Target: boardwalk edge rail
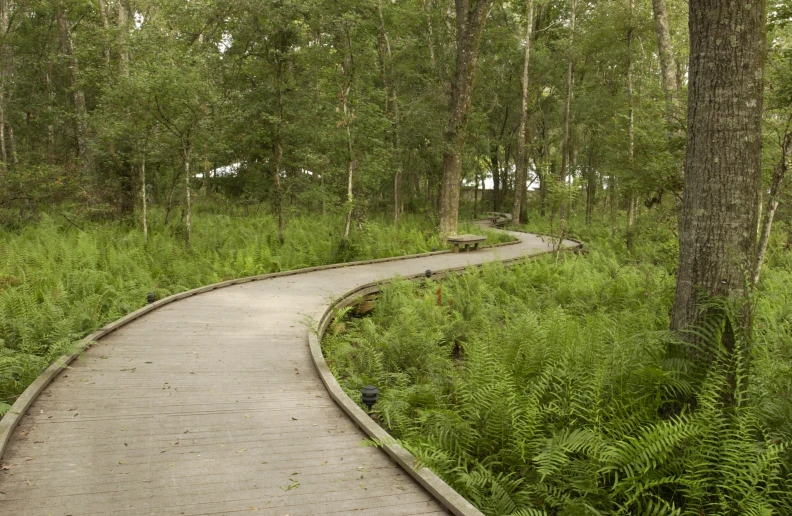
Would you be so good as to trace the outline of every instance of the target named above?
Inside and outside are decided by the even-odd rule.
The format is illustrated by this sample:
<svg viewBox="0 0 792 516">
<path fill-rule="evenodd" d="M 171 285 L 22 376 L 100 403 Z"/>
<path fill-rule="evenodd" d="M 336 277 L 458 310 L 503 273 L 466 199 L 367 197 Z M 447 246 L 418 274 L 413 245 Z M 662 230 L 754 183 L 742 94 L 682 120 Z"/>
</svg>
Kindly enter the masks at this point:
<svg viewBox="0 0 792 516">
<path fill-rule="evenodd" d="M 354 266 L 390 262 L 451 253 L 452 249 L 434 252 L 324 265 L 234 279 L 200 287 L 171 295 L 140 308 L 110 323 L 88 335 L 76 343 L 72 351 L 58 358 L 27 387 L 0 421 L 0 460 L 4 454 L 13 432 L 28 409 L 46 387 L 77 358 L 100 339 L 151 312 L 176 301 L 229 286 L 281 277 Z M 408 451 L 400 447 L 388 433 L 373 421 L 347 396 L 330 371 L 321 352 L 320 340 L 327 326 L 333 319 L 336 308 L 350 304 L 363 295 L 380 291 L 380 285 L 390 284 L 391 279 L 379 284 L 368 284 L 349 291 L 328 306 L 316 320 L 321 320 L 318 332 L 308 331 L 308 337 L 311 354 L 318 372 L 331 397 L 368 435 L 381 440 L 383 449 L 444 505 L 458 516 L 480 516 L 480 512 L 426 467 L 416 471 L 414 467 L 415 459 Z M 556 252 L 548 251 L 501 262 L 507 266 L 519 261 L 535 258 Z M 448 274 L 461 272 L 469 267 L 460 267 L 439 271 L 432 276 L 436 279 L 443 278 Z M 583 242 L 566 237 L 564 239 L 577 243 L 577 247 L 562 249 L 583 251 Z M 504 242 L 481 247 L 492 248 L 514 245 L 519 242 Z M 420 275 L 406 278 L 418 281 L 424 277 Z"/>
<path fill-rule="evenodd" d="M 457 516 L 484 516 L 480 511 L 432 471 L 427 467 L 416 468 L 416 458 L 404 448 L 384 429 L 380 426 L 354 401 L 350 398 L 340 385 L 327 364 L 321 348 L 321 341 L 327 329 L 334 319 L 339 310 L 356 303 L 360 298 L 378 292 L 398 278 L 392 278 L 378 282 L 367 283 L 347 292 L 333 301 L 316 315 L 313 320 L 318 322 L 317 326 L 308 333 L 308 342 L 313 360 L 320 377 L 331 397 L 358 426 L 371 438 L 396 462 L 450 511 Z M 432 279 L 442 279 L 452 274 L 460 274 L 473 268 L 479 269 L 486 264 L 478 264 L 440 270 L 432 273 Z M 546 252 L 500 261 L 506 267 L 555 253 L 555 249 Z M 578 244 L 573 247 L 562 248 L 559 250 L 579 252 L 583 250 L 582 242 L 568 238 L 564 239 Z M 423 274 L 399 278 L 414 281 L 427 281 Z"/>
</svg>

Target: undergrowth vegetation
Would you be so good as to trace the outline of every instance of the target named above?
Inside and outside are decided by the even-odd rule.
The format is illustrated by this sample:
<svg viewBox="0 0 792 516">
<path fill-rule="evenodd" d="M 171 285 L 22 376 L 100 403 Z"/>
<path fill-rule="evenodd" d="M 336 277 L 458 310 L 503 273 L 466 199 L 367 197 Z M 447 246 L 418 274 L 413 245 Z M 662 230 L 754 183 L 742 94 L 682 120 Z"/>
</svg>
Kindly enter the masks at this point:
<svg viewBox="0 0 792 516">
<path fill-rule="evenodd" d="M 281 244 L 277 231 L 277 223 L 270 215 L 230 216 L 200 211 L 194 216 L 192 247 L 184 247 L 182 234 L 163 223 L 164 213 L 156 211 L 151 215 L 153 229 L 146 243 L 140 231 L 120 224 L 62 220 L 47 217 L 16 232 L 0 230 L 0 417 L 41 371 L 88 333 L 142 306 L 149 291 L 159 298 L 200 286 L 235 278 L 346 261 L 381 258 L 446 248 L 431 224 L 423 218 L 405 216 L 397 226 L 377 219 L 355 225 L 348 241 L 342 246 L 343 220 L 341 216 L 309 216 L 290 219 Z M 492 233 L 488 242 L 504 241 L 503 235 Z"/>
<path fill-rule="evenodd" d="M 670 514 L 792 514 L 792 347 L 790 327 L 792 323 L 792 270 L 787 253 L 777 253 L 756 297 L 750 366 L 719 360 L 704 378 L 690 379 L 665 354 L 672 337 L 667 331 L 675 282 L 676 238 L 654 222 L 644 227 L 631 252 L 605 228 L 567 232 L 587 242 L 589 254 L 550 256 L 506 269 L 496 264 L 439 282 L 420 284 L 400 281 L 384 289 L 370 318 L 337 319 L 322 342 L 330 367 L 354 400 L 363 385 L 374 384 L 384 392 L 374 410 L 376 419 L 420 459 L 487 515 Z M 737 390 L 735 406 L 724 406 L 721 394 L 729 388 L 729 370 L 749 379 Z M 694 408 L 669 415 L 666 406 L 681 396 L 697 400 Z M 724 321 L 716 322 L 706 336 L 717 340 Z M 549 221 L 536 220 L 531 229 L 549 231 Z M 746 346 L 750 337 L 738 334 L 739 345 Z"/>
</svg>

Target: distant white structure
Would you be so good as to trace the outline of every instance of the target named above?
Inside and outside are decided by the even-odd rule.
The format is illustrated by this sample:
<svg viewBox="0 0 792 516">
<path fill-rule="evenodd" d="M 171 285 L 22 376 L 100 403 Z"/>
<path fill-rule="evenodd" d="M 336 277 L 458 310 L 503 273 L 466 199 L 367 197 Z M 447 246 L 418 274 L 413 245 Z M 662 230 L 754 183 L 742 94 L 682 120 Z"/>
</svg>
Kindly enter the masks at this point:
<svg viewBox="0 0 792 516">
<path fill-rule="evenodd" d="M 238 175 L 239 170 L 242 165 L 241 161 L 228 165 L 227 165 L 213 169 L 210 173 L 210 177 L 223 177 L 234 176 Z M 194 176 L 197 178 L 204 178 L 203 173 L 198 173 Z"/>
</svg>

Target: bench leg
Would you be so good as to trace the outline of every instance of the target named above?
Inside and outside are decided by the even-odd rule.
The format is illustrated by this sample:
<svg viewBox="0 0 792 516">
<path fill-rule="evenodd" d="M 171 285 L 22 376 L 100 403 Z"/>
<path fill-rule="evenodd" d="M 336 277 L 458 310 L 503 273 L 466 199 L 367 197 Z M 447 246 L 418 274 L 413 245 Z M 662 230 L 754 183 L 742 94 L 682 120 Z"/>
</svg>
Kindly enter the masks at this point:
<svg viewBox="0 0 792 516">
<path fill-rule="evenodd" d="M 478 250 L 479 247 L 479 243 L 478 242 L 474 243 L 473 251 Z"/>
<path fill-rule="evenodd" d="M 459 253 L 459 244 L 457 243 L 455 243 L 453 252 L 455 253 Z"/>
<path fill-rule="evenodd" d="M 464 247 L 464 252 L 468 252 L 469 250 L 469 244 L 465 244 Z"/>
</svg>

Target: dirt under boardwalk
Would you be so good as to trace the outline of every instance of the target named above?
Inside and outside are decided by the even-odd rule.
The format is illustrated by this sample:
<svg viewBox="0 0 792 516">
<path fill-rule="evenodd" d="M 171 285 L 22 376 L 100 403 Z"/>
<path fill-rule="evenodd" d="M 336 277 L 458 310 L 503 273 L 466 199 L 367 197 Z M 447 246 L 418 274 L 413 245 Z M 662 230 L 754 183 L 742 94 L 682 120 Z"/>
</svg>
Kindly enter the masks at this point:
<svg viewBox="0 0 792 516">
<path fill-rule="evenodd" d="M 446 514 L 442 505 L 377 448 L 361 446 L 365 436 L 328 395 L 313 365 L 307 342 L 307 320 L 318 313 L 331 299 L 364 283 L 391 277 L 541 253 L 550 247 L 540 237 L 517 233 L 519 244 L 465 254 L 446 254 L 320 271 L 236 285 L 191 297 L 162 307 L 107 336 L 60 374 L 33 404 L 14 433 L 1 463 L 12 466 L 0 473 L 0 515 L 201 515 L 246 512 L 282 516 L 340 514 L 371 515 Z"/>
</svg>

